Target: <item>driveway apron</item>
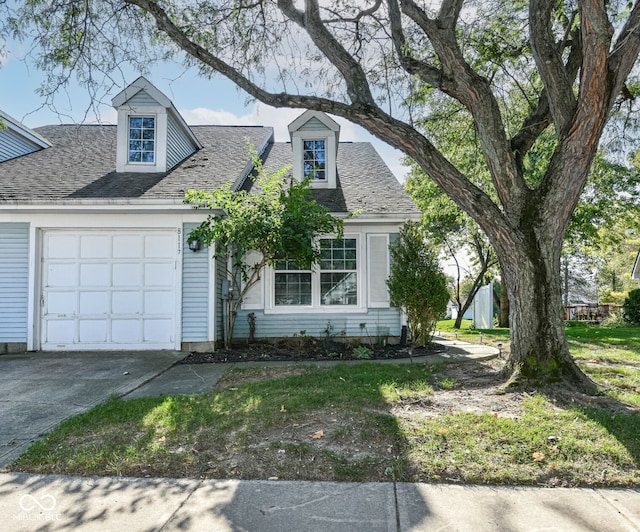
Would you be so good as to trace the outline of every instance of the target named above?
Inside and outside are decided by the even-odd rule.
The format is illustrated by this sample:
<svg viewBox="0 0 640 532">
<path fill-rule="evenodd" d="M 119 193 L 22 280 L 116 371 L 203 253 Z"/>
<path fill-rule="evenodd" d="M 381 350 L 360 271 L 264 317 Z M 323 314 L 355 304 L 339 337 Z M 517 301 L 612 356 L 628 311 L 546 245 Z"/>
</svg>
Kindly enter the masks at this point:
<svg viewBox="0 0 640 532">
<path fill-rule="evenodd" d="M 79 352 L 31 353 L 0 356 L 0 467 L 4 467 L 17 458 L 27 446 L 67 418 L 87 410 L 111 397 L 124 395 L 164 372 L 184 357 L 184 353 L 171 351 L 105 352 Z"/>
</svg>

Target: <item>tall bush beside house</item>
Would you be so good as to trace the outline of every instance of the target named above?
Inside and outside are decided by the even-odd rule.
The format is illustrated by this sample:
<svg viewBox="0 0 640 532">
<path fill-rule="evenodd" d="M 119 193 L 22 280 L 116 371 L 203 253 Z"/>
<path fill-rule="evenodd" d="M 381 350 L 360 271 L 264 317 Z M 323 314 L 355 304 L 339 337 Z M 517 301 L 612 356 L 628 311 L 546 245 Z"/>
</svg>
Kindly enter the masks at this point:
<svg viewBox="0 0 640 532">
<path fill-rule="evenodd" d="M 629 323 L 636 324 L 640 324 L 640 289 L 636 289 L 630 291 L 627 297 L 624 302 L 623 307 L 623 316 L 625 321 Z"/>
<path fill-rule="evenodd" d="M 391 246 L 391 272 L 387 281 L 393 306 L 403 308 L 407 314 L 409 332 L 414 343 L 418 345 L 426 344 L 431 341 L 436 322 L 445 312 L 450 296 L 445 275 L 439 267 L 437 255 L 428 246 L 423 233 L 417 224 L 408 221 L 401 230 L 399 240 Z"/>
</svg>

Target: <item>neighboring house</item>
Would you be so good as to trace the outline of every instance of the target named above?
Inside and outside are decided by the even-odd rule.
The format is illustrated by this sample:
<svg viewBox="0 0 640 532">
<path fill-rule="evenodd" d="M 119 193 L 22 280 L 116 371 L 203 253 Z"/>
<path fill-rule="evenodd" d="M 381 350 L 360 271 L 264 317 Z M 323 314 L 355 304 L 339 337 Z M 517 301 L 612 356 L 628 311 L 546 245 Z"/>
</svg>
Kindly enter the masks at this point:
<svg viewBox="0 0 640 532">
<path fill-rule="evenodd" d="M 635 261 L 634 266 L 632 272 L 632 278 L 637 279 L 640 285 L 640 251 L 639 251 Z"/>
<path fill-rule="evenodd" d="M 290 162 L 294 178 L 312 177 L 313 195 L 339 217 L 358 209 L 362 214 L 346 221 L 344 239 L 320 239 L 326 260 L 314 271 L 268 269 L 259 284 L 252 289 L 237 320 L 235 337 L 248 337 L 248 313 L 256 315 L 256 337 L 287 337 L 304 330 L 309 336 L 320 336 L 330 320 L 334 331 L 360 337 L 363 322 L 369 332 L 388 329 L 391 336 L 401 335 L 401 313 L 390 307 L 386 283 L 389 267 L 388 247 L 405 220 L 419 218 L 419 211 L 369 143 L 339 143 L 339 124 L 323 113 L 306 111 L 289 126 L 291 143 L 275 143 L 272 128 L 256 126 L 188 126 L 168 98 L 142 76 L 112 99 L 119 116 L 117 125 L 58 125 L 29 129 L 2 113 L 5 129 L 0 130 L 0 351 L 119 349 L 211 349 L 221 337 L 223 265 L 215 262 L 212 249 L 190 251 L 186 237 L 209 213 L 183 203 L 186 189 L 213 189 L 230 180 L 236 189 L 250 189 L 252 165 L 247 146 L 248 141 L 264 156 L 266 168 L 279 168 Z"/>
</svg>

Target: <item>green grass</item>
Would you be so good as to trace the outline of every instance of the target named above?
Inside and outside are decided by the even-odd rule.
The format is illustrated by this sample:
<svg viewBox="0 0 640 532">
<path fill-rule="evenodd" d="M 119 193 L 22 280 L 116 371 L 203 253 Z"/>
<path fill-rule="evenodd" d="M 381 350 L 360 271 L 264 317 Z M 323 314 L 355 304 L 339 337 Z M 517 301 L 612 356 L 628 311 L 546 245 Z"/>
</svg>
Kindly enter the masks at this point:
<svg viewBox="0 0 640 532">
<path fill-rule="evenodd" d="M 453 332 L 455 331 L 454 327 L 455 319 L 448 319 L 446 320 L 442 320 L 438 321 L 436 326 L 436 330 L 440 331 L 449 332 Z M 465 330 L 472 326 L 472 320 L 462 319 L 460 330 Z"/>
<path fill-rule="evenodd" d="M 438 394 L 465 388 L 464 379 L 449 373 L 448 365 L 359 363 L 323 368 L 308 367 L 232 370 L 217 390 L 201 395 L 123 400 L 113 399 L 61 424 L 43 440 L 31 446 L 11 470 L 84 475 L 113 475 L 229 478 L 265 478 L 364 481 L 402 480 L 407 481 L 452 480 L 478 483 L 566 485 L 640 485 L 640 340 L 639 329 L 574 328 L 568 333 L 571 348 L 583 370 L 599 383 L 615 408 L 599 407 L 602 398 L 562 405 L 540 394 L 529 397 L 517 413 L 506 416 L 488 412 L 472 413 L 430 409 Z M 492 337 L 489 330 L 483 338 L 504 339 L 502 330 Z"/>
<path fill-rule="evenodd" d="M 499 417 L 490 413 L 448 415 L 435 422 L 405 427 L 405 431 L 410 432 L 410 459 L 417 463 L 423 480 L 446 480 L 451 478 L 468 482 L 506 484 L 560 483 L 597 485 L 611 480 L 601 475 L 605 469 L 616 478 L 615 483 L 621 485 L 637 484 L 640 480 L 638 473 L 638 460 L 640 456 L 640 443 L 635 436 L 640 429 L 640 416 L 620 417 L 618 421 L 607 416 L 602 417 L 597 410 L 559 409 L 550 405 L 543 396 L 535 396 L 525 401 L 521 418 L 516 419 Z"/>
</svg>

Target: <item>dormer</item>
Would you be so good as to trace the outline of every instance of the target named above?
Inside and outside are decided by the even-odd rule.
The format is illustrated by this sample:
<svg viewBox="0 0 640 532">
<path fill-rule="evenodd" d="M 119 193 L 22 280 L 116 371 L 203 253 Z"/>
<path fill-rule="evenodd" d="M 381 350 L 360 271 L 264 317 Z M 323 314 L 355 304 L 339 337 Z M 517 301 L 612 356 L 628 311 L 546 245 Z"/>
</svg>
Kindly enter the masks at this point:
<svg viewBox="0 0 640 532">
<path fill-rule="evenodd" d="M 187 157 L 202 148 L 199 142 L 169 99 L 144 77 L 140 77 L 113 98 L 112 103 L 118 114 L 117 125 L 117 145 L 116 172 L 133 172 L 146 173 L 167 172 Z"/>
<path fill-rule="evenodd" d="M 1 162 L 32 153 L 50 147 L 49 142 L 43 137 L 36 132 L 28 128 L 4 112 L 0 111 L 0 162 Z"/>
<path fill-rule="evenodd" d="M 340 126 L 326 114 L 321 112 L 308 110 L 301 115 L 288 126 L 292 144 L 293 156 L 293 175 L 297 180 L 309 179 L 313 188 L 322 188 L 335 189 L 337 181 L 336 160 L 339 140 Z"/>
</svg>

